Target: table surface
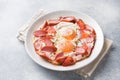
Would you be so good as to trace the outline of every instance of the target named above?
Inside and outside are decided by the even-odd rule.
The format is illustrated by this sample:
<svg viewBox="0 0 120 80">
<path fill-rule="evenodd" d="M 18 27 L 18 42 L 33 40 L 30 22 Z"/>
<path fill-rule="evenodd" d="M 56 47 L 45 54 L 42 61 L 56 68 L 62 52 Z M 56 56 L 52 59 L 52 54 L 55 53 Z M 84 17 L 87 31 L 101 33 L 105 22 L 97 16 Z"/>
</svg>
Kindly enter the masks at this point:
<svg viewBox="0 0 120 80">
<path fill-rule="evenodd" d="M 113 40 L 113 44 L 111 48 L 108 52 L 108 53 L 101 62 L 100 64 L 95 71 L 90 79 L 91 80 L 120 80 L 120 31 L 120 9 L 119 4 L 120 6 L 120 0 L 50 0 L 21 0 L 0 0 L 0 80 L 79 80 L 83 79 L 79 75 L 72 72 L 59 72 L 48 70 L 42 67 L 37 64 L 28 56 L 26 52 L 23 44 L 17 40 L 16 35 L 17 32 L 20 27 L 27 22 L 30 18 L 37 10 L 42 9 L 48 10 L 50 11 L 57 10 L 61 10 L 65 9 L 79 11 L 84 13 L 87 14 L 95 19 L 101 27 L 106 38 Z"/>
</svg>

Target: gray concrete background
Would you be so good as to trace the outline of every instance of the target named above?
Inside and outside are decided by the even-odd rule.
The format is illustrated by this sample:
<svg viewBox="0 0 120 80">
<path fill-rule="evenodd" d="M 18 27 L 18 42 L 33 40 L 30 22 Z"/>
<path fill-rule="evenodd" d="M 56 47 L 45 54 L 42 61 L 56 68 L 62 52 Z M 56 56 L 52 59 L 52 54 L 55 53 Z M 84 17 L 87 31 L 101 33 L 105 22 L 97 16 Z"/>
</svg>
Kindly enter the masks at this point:
<svg viewBox="0 0 120 80">
<path fill-rule="evenodd" d="M 78 75 L 72 72 L 58 72 L 45 69 L 38 65 L 30 59 L 31 58 L 27 55 L 23 45 L 16 39 L 16 35 L 17 31 L 26 21 L 30 19 L 30 18 L 33 14 L 35 12 L 39 9 L 44 9 L 52 11 L 53 10 L 67 9 L 72 10 L 80 11 L 94 18 L 99 24 L 102 28 L 105 36 L 106 37 L 113 40 L 113 44 L 111 48 L 108 53 L 102 61 L 92 76 L 90 80 L 120 80 L 120 14 L 120 0 L 0 0 L 0 80 L 81 80 L 81 76 Z"/>
</svg>

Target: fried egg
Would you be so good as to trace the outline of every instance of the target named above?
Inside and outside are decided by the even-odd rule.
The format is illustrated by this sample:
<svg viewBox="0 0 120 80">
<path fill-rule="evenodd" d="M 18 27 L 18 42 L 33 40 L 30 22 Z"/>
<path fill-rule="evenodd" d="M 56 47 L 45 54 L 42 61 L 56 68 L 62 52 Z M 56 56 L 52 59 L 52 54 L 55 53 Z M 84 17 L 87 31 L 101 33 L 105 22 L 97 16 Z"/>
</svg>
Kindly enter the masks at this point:
<svg viewBox="0 0 120 80">
<path fill-rule="evenodd" d="M 78 25 L 73 23 L 67 22 L 60 22 L 60 23 L 54 26 L 54 27 L 56 30 L 57 31 L 55 36 L 54 37 L 52 41 L 53 41 L 55 45 L 58 49 L 58 53 L 59 52 L 61 51 L 66 53 L 66 54 L 74 51 L 75 45 L 76 47 L 76 43 L 80 38 L 80 32 L 77 30 L 79 29 Z"/>
</svg>

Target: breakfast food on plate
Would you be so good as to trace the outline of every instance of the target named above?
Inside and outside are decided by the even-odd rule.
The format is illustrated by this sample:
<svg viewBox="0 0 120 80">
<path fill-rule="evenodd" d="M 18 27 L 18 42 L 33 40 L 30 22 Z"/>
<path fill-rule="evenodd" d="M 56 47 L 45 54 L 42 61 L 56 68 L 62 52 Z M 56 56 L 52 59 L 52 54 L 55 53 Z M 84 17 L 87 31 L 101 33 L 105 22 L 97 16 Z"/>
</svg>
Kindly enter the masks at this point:
<svg viewBox="0 0 120 80">
<path fill-rule="evenodd" d="M 93 28 L 91 27 L 87 24 L 86 25 L 82 19 L 77 19 L 73 16 L 66 16 L 64 17 L 60 17 L 57 19 L 52 19 L 44 21 L 42 25 L 39 28 L 39 29 L 33 32 L 33 42 L 34 48 L 37 54 L 43 58 L 44 59 L 52 63 L 53 64 L 59 65 L 66 66 L 72 65 L 79 61 L 84 59 L 90 56 L 91 53 L 94 46 L 94 45 L 96 38 L 96 34 Z"/>
</svg>

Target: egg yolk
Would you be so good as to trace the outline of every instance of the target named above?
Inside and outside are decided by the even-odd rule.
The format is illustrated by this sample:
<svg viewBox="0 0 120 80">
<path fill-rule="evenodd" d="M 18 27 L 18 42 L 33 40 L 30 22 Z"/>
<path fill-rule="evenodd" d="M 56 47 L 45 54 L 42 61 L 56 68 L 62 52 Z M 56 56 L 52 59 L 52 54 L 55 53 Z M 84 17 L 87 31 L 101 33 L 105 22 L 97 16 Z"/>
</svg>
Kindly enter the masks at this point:
<svg viewBox="0 0 120 80">
<path fill-rule="evenodd" d="M 73 39 L 76 35 L 75 29 L 74 31 L 72 28 L 68 28 L 64 29 L 61 33 L 61 36 L 68 40 L 69 40 Z"/>
<path fill-rule="evenodd" d="M 59 46 L 58 46 L 60 50 L 64 52 L 68 52 L 73 51 L 74 47 L 73 43 L 71 41 L 67 40 L 64 40 L 60 42 Z"/>
</svg>

